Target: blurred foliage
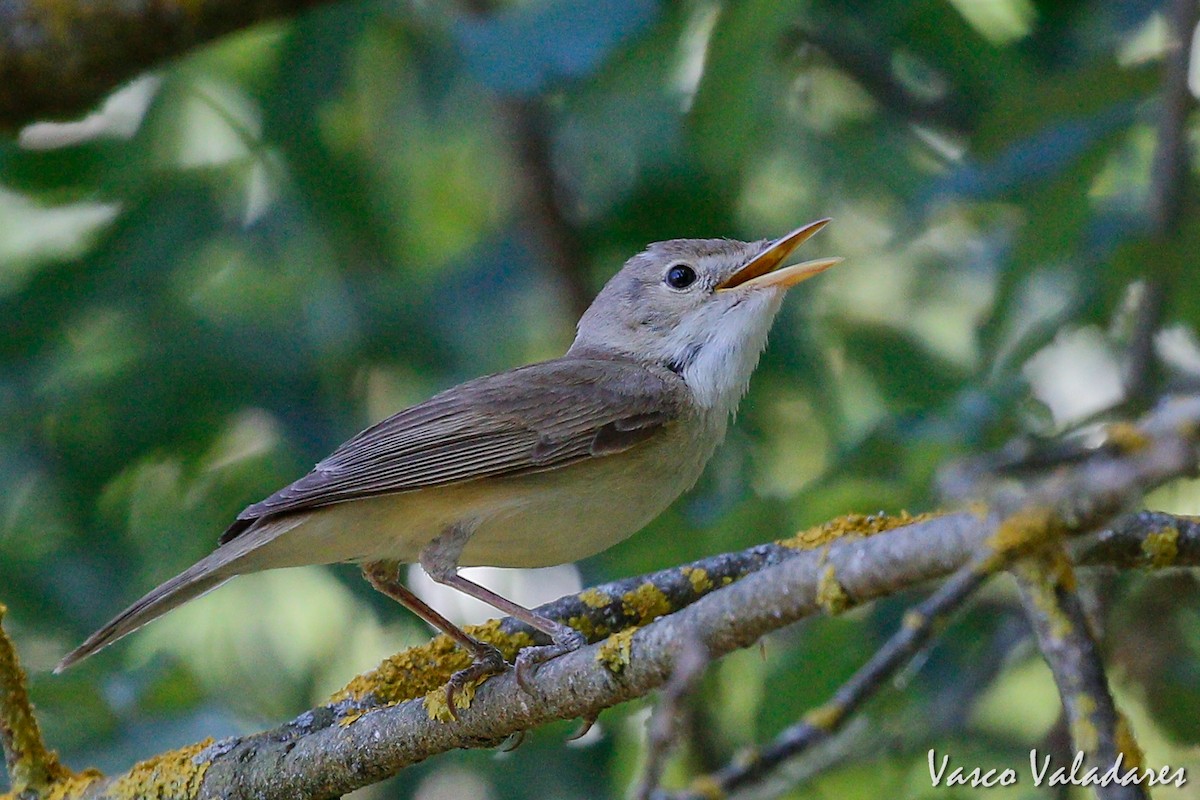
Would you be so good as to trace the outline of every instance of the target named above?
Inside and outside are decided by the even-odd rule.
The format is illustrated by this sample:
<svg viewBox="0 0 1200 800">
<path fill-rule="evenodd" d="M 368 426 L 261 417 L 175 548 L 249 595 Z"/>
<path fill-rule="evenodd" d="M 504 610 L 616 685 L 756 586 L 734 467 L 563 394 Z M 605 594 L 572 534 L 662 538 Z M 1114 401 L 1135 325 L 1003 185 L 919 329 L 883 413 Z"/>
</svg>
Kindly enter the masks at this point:
<svg viewBox="0 0 1200 800">
<path fill-rule="evenodd" d="M 1189 275 L 1200 234 L 1200 215 L 1156 231 L 1148 218 L 1166 30 L 1163 3 L 1048 0 L 526 1 L 483 12 L 439 3 L 346 3 L 226 38 L 112 98 L 91 134 L 52 148 L 0 141 L 0 584 L 49 738 L 71 765 L 118 769 L 166 747 L 267 726 L 322 700 L 344 680 L 427 632 L 345 568 L 244 577 L 59 678 L 45 672 L 66 649 L 144 591 L 206 552 L 235 512 L 292 479 L 359 428 L 456 381 L 560 353 L 572 338 L 571 285 L 590 293 L 647 241 L 684 236 L 767 237 L 826 214 L 836 220 L 808 252 L 848 256 L 847 264 L 799 290 L 786 307 L 734 430 L 697 488 L 638 536 L 580 566 L 589 584 L 775 538 L 842 512 L 931 508 L 937 465 L 1023 434 L 1050 434 L 1121 401 L 1133 283 Z M 934 745 L 964 764 L 1022 765 L 1055 725 L 1058 703 L 1007 585 L 999 580 L 902 682 L 868 708 L 870 749 L 835 763 L 788 797 L 931 796 L 925 754 Z M 908 596 L 833 620 L 813 620 L 712 668 L 695 707 L 697 723 L 669 775 L 676 782 L 778 732 L 828 695 L 898 623 Z M 1194 579 L 1126 576 L 1103 583 L 1116 685 L 1153 762 L 1200 769 L 1200 628 Z M 534 732 L 516 753 L 471 752 L 440 757 L 360 795 L 375 798 L 622 796 L 638 769 L 647 703 L 612 710 L 579 746 L 565 746 L 566 723 Z M 1169 287 L 1160 352 L 1179 380 L 1197 372 L 1200 286 L 1180 279 Z M 1200 487 L 1185 484 L 1158 492 L 1150 503 L 1174 511 L 1200 511 Z M 530 196 L 551 197 L 561 219 L 531 213 Z M 1035 797 L 1028 775 L 1016 791 L 986 790 L 987 798 Z M 551 258 L 548 249 L 566 240 L 578 258 Z M 532 114 L 544 128 L 540 139 L 520 133 Z M 537 184 L 530 163 L 543 166 L 553 185 Z"/>
</svg>

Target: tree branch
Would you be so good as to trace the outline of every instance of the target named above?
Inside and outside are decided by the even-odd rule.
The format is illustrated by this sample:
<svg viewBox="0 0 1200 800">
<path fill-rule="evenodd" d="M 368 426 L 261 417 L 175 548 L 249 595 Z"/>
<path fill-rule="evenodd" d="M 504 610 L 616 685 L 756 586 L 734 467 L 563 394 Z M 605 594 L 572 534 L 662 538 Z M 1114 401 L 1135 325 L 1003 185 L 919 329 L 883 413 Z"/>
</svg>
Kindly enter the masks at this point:
<svg viewBox="0 0 1200 800">
<path fill-rule="evenodd" d="M 680 653 L 676 666 L 669 680 L 662 690 L 658 705 L 648 724 L 645 763 L 639 783 L 633 794 L 634 800 L 651 800 L 660 784 L 667 760 L 683 727 L 683 719 L 688 712 L 685 701 L 692 694 L 710 661 L 707 653 L 694 635 L 682 639 L 679 645 Z"/>
<path fill-rule="evenodd" d="M 106 798 L 134 794 L 211 798 L 314 798 L 338 795 L 386 778 L 404 767 L 450 749 L 495 745 L 510 735 L 558 719 L 593 717 L 605 708 L 645 694 L 662 685 L 677 666 L 680 636 L 695 635 L 713 658 L 753 643 L 765 634 L 820 611 L 837 611 L 947 575 L 979 557 L 1002 559 L 1035 552 L 1062 538 L 1093 530 L 1145 490 L 1194 471 L 1200 427 L 1200 396 L 1163 403 L 1145 418 L 1122 448 L 1101 448 L 1089 458 L 1058 469 L 1035 485 L 1006 519 L 997 512 L 985 518 L 966 512 L 921 518 L 872 516 L 843 518 L 777 543 L 599 587 L 542 607 L 539 612 L 577 627 L 593 644 L 543 665 L 532 678 L 533 693 L 522 693 L 511 672 L 483 682 L 454 722 L 437 703 L 439 686 L 463 658 L 444 638 L 399 654 L 353 682 L 333 700 L 274 730 L 215 743 L 204 742 L 156 757 L 115 778 L 94 777 L 54 786 L 58 797 Z M 511 652 L 535 637 L 508 618 L 475 628 L 473 632 Z M 997 508 L 1012 504 L 1000 497 Z"/>
<path fill-rule="evenodd" d="M 1143 511 L 1121 517 L 1095 536 L 1083 539 L 1076 543 L 1072 553 L 1072 561 L 1081 566 L 1104 566 L 1121 569 L 1135 568 L 1152 569 L 1190 568 L 1200 567 L 1200 518 L 1174 515 L 1158 512 Z"/>
<path fill-rule="evenodd" d="M 0 4 L 0 128 L 17 126 L 47 118 L 67 118 L 81 114 L 112 89 L 158 63 L 225 34 L 265 20 L 278 18 L 318 4 L 322 0 L 205 0 L 199 3 L 176 0 L 90 0 L 84 3 L 61 0 L 10 0 Z"/>
<path fill-rule="evenodd" d="M 71 775 L 59 762 L 56 754 L 46 748 L 26 690 L 26 678 L 16 653 L 2 625 L 7 608 L 0 604 L 0 743 L 15 796 L 28 791 L 40 792 L 57 782 L 65 781 Z"/>
<path fill-rule="evenodd" d="M 689 791 L 674 795 L 659 793 L 660 799 L 695 800 L 729 794 L 763 782 L 780 764 L 800 756 L 838 731 L 849 715 L 869 699 L 928 643 L 932 636 L 986 578 L 1033 545 L 1050 548 L 1061 556 L 1068 575 L 1074 576 L 1056 537 L 1087 523 L 1077 513 L 1103 515 L 1104 501 L 1094 505 L 1086 498 L 1072 495 L 1068 483 L 1046 487 L 1000 524 L 990 541 L 994 548 L 984 551 L 907 615 L 903 626 L 823 705 L 809 712 L 801 722 L 792 726 L 751 757 L 742 757 L 712 774 L 697 778 Z M 1079 623 L 1068 645 L 1057 639 L 1048 639 L 1042 648 L 1064 682 L 1060 686 L 1076 743 L 1102 764 L 1118 763 L 1111 743 L 1117 740 L 1118 720 L 1099 659 L 1087 630 L 1087 621 L 1077 596 L 1070 590 L 1069 607 L 1055 621 L 1077 614 Z M 1163 520 L 1149 520 L 1138 514 L 1138 524 L 1122 524 L 1127 539 L 1136 539 L 1139 531 L 1149 531 L 1141 543 L 1154 542 L 1159 562 L 1173 563 L 1179 534 L 1164 531 L 1170 526 Z M 1130 754 L 1139 752 L 1127 726 L 1120 728 L 1130 767 L 1141 763 Z M 1017 568 L 1018 579 L 1028 588 L 1032 569 L 1044 556 L 1030 558 Z M 1142 797 L 1139 785 L 1104 796 L 1116 799 Z M 1047 636 L 1068 636 L 1060 624 L 1043 626 Z M 1136 431 L 1124 431 L 1137 434 L 1129 440 L 1135 450 L 1147 444 Z M 1100 730 L 1096 745 L 1089 739 L 1080 740 L 1081 732 Z M 1043 603 L 1030 610 L 1036 628 Z M 996 505 L 1013 505 L 1014 499 L 1001 499 Z M 1057 515 L 1046 515 L 1046 508 L 1058 508 Z M 1068 702 L 1066 690 L 1079 689 Z"/>
<path fill-rule="evenodd" d="M 891 51 L 878 46 L 878 42 L 871 38 L 832 24 L 803 25 L 794 28 L 789 46 L 816 46 L 839 68 L 855 79 L 890 114 L 915 124 L 933 124 L 960 134 L 969 131 L 974 125 L 978 112 L 949 86 L 934 96 L 923 96 L 911 90 L 896 75 Z"/>
<path fill-rule="evenodd" d="M 1075 577 L 1065 553 L 1060 551 L 1029 559 L 1016 566 L 1013 571 L 1025 610 L 1032 623 L 1039 647 L 1054 676 L 1075 751 L 1084 754 L 1084 762 L 1101 774 L 1117 765 L 1119 774 L 1142 767 L 1143 758 L 1127 722 L 1115 707 L 1103 666 L 1082 605 L 1074 589 Z M 1095 783 L 1095 790 L 1099 800 L 1143 800 L 1149 796 L 1140 783 Z"/>
</svg>

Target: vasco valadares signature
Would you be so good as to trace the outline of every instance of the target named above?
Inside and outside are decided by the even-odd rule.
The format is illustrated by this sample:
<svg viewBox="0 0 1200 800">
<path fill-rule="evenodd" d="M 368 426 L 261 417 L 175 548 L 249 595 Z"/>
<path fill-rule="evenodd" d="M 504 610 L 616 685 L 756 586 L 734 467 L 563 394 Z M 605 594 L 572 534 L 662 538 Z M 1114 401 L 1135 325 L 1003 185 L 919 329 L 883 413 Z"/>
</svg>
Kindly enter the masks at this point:
<svg viewBox="0 0 1200 800">
<path fill-rule="evenodd" d="M 1030 778 L 1036 787 L 1069 785 L 1090 787 L 1117 785 L 1172 785 L 1178 788 L 1188 783 L 1185 769 L 1163 766 L 1156 770 L 1143 766 L 1124 766 L 1124 755 L 1119 753 L 1111 766 L 1085 766 L 1085 754 L 1081 751 L 1076 753 L 1070 765 L 1056 765 L 1050 755 L 1043 755 L 1033 748 L 1029 755 Z M 1022 782 L 1022 775 L 1013 767 L 998 769 L 993 768 L 953 766 L 949 754 L 939 755 L 933 748 L 928 753 L 928 763 L 932 787 L 968 786 L 975 787 L 1011 786 Z"/>
</svg>

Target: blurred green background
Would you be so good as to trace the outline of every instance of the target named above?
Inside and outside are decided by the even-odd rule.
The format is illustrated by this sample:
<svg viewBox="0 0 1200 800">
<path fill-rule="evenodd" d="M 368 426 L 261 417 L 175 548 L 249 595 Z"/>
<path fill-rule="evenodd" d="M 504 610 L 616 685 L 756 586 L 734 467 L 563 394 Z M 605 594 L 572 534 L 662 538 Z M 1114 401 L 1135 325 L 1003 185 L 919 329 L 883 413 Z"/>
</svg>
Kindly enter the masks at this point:
<svg viewBox="0 0 1200 800">
<path fill-rule="evenodd" d="M 168 747 L 270 727 L 304 710 L 389 653 L 428 637 L 422 625 L 344 568 L 312 568 L 241 578 L 58 678 L 47 671 L 68 648 L 146 590 L 204 555 L 238 510 L 298 476 L 359 428 L 455 382 L 563 352 L 579 311 L 621 262 L 652 240 L 689 236 L 772 237 L 823 215 L 835 221 L 802 255 L 845 255 L 847 263 L 792 293 L 732 433 L 696 489 L 635 538 L 580 565 L 585 586 L 773 539 L 841 513 L 932 509 L 937 466 L 1022 434 L 1051 434 L 1200 375 L 1200 287 L 1193 268 L 1200 230 L 1191 202 L 1197 124 L 1186 94 L 1174 152 L 1160 147 L 1174 98 L 1163 90 L 1170 3 L 1135 0 L 783 1 L 527 0 L 480 11 L 444 3 L 344 2 L 222 39 L 115 95 L 86 128 L 34 128 L 0 142 L 0 590 L 49 740 L 72 766 L 119 770 Z M 815 775 L 783 792 L 787 798 L 1044 797 L 1028 776 L 1028 749 L 1055 741 L 1058 700 L 1006 580 L 996 580 L 937 645 L 837 741 Z M 811 620 L 710 668 L 668 784 L 720 765 L 747 744 L 764 741 L 825 698 L 894 628 L 913 593 L 834 619 Z M 1155 797 L 1191 797 L 1200 775 L 1200 607 L 1193 577 L 1128 575 L 1104 583 L 1105 649 L 1117 692 L 1153 764 L 1191 767 L 1193 785 Z M 534 731 L 517 751 L 448 753 L 355 798 L 621 798 L 638 772 L 649 701 L 606 711 L 595 734 L 567 746 L 568 723 Z M 931 746 L 963 765 L 1017 766 L 1024 779 L 1010 790 L 932 790 L 925 760 Z M 1163 299 L 1153 370 L 1136 334 L 1148 297 Z M 1160 491 L 1147 503 L 1174 512 L 1200 511 L 1200 488 L 1185 484 Z M 1177 157 L 1156 180 L 1156 152 Z M 1163 213 L 1170 186 L 1184 199 Z"/>
</svg>

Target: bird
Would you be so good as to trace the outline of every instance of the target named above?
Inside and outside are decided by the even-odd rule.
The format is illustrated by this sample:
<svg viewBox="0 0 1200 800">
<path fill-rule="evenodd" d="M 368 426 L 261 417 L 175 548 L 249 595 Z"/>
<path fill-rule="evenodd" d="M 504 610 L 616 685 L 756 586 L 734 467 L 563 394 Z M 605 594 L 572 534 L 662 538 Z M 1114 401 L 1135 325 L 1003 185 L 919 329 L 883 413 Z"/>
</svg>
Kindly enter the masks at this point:
<svg viewBox="0 0 1200 800">
<path fill-rule="evenodd" d="M 596 554 L 636 533 L 695 483 L 726 432 L 758 362 L 787 289 L 841 262 L 829 257 L 781 267 L 790 254 L 830 221 L 822 218 L 774 240 L 676 239 L 651 244 L 614 274 L 580 318 L 573 343 L 562 357 L 470 380 L 390 416 L 349 439 L 303 477 L 244 509 L 224 532 L 210 554 L 147 593 L 67 654 L 54 670 L 64 670 L 160 616 L 239 575 L 284 567 L 345 562 L 358 564 L 369 583 L 445 633 L 472 655 L 472 664 L 451 677 L 447 692 L 509 668 L 498 649 L 467 634 L 414 594 L 401 580 L 401 565 L 417 563 L 434 580 L 483 601 L 545 634 L 551 643 L 525 648 L 516 658 L 517 673 L 585 644 L 581 633 L 519 605 L 458 574 L 462 566 L 539 567 L 572 562 Z"/>
</svg>

